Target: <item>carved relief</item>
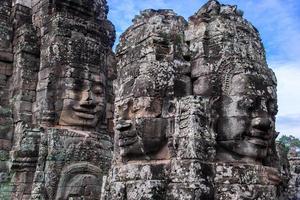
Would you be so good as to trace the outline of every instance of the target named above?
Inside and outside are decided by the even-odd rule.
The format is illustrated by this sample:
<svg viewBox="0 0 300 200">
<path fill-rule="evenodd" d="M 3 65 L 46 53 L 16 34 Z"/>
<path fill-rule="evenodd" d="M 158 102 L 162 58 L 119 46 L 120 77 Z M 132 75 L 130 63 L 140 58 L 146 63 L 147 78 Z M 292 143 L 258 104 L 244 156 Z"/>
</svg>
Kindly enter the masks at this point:
<svg viewBox="0 0 300 200">
<path fill-rule="evenodd" d="M 116 123 L 117 136 L 118 140 L 118 145 L 120 148 L 120 152 L 121 156 L 128 156 L 131 154 L 136 156 L 143 155 L 147 156 L 158 151 L 163 148 L 164 145 L 166 145 L 166 138 L 167 120 L 159 117 L 162 112 L 162 100 L 160 99 L 148 97 L 140 97 L 140 98 L 124 100 L 122 105 L 118 105 L 116 113 L 121 116 Z"/>
<path fill-rule="evenodd" d="M 75 163 L 77 164 L 70 165 L 62 171 L 57 193 L 55 200 L 74 199 L 100 199 L 101 193 L 102 184 L 101 173 L 101 169 L 92 165 L 88 163 Z"/>
<path fill-rule="evenodd" d="M 55 199 L 58 194 L 58 199 L 81 198 L 100 199 L 102 178 L 108 171 L 112 157 L 112 145 L 108 130 L 108 121 L 112 119 L 113 106 L 111 105 L 114 100 L 112 88 L 112 81 L 115 77 L 114 66 L 114 55 L 112 48 L 115 37 L 115 31 L 113 25 L 107 19 L 108 8 L 106 0 L 66 1 L 38 0 L 31 4 L 31 0 L 13 1 L 13 6 L 7 5 L 0 10 L 12 14 L 7 18 L 13 20 L 9 22 L 14 28 L 14 33 L 12 41 L 14 50 L 12 77 L 11 100 L 13 112 L 13 122 L 15 123 L 14 146 L 12 153 L 13 196 L 14 199 Z M 63 184 L 59 185 L 65 178 L 61 171 L 82 162 L 86 167 L 79 166 Z M 95 173 L 95 166 L 99 167 L 100 173 Z M 25 128 L 17 125 L 25 123 Z M 12 3 L 5 0 L 5 4 Z"/>
<path fill-rule="evenodd" d="M 108 6 L 105 0 L 36 0 L 32 9 L 27 7 L 29 1 L 17 1 L 13 13 L 17 16 L 5 17 L 14 19 L 14 58 L 12 58 L 10 39 L 0 44 L 0 94 L 0 122 L 14 122 L 14 135 L 15 147 L 11 153 L 12 169 L 14 173 L 14 199 L 48 199 L 52 200 L 77 199 L 127 200 L 136 199 L 190 199 L 282 199 L 287 179 L 287 164 L 280 164 L 275 145 L 275 117 L 277 112 L 276 79 L 266 62 L 264 49 L 257 30 L 243 18 L 243 14 L 236 6 L 224 5 L 215 0 L 210 0 L 187 22 L 171 10 L 146 10 L 134 18 L 133 23 L 121 36 L 117 51 L 117 64 L 112 49 L 115 36 L 114 27 L 107 19 Z M 4 155 L 7 157 L 12 135 L 9 126 L 4 128 L 5 134 Z M 12 79 L 14 83 L 11 90 L 13 107 L 8 104 L 7 85 Z M 106 180 L 112 157 L 112 145 L 109 130 L 112 136 L 115 130 L 114 157 L 109 175 Z M 295 158 L 295 176 L 291 184 L 296 184 L 298 158 Z M 12 10 L 8 0 L 4 0 L 5 5 L 2 10 Z M 5 35 L 11 35 L 12 25 L 4 29 Z M 114 67 L 117 67 L 117 78 L 114 83 L 114 95 L 112 89 L 112 81 L 116 76 Z M 1 167 L 7 168 L 7 158 Z M 14 108 L 14 114 L 6 107 Z"/>
</svg>

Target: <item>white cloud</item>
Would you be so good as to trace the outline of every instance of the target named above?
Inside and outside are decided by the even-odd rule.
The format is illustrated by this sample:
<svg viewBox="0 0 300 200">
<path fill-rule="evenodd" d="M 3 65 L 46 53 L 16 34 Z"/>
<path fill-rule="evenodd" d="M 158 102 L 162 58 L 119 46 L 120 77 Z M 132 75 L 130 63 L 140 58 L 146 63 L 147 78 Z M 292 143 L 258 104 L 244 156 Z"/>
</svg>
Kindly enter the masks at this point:
<svg viewBox="0 0 300 200">
<path fill-rule="evenodd" d="M 275 74 L 276 74 L 278 82 L 278 87 L 279 111 L 279 116 L 283 116 L 285 117 L 299 114 L 300 116 L 300 102 L 299 104 L 300 96 L 300 91 L 298 87 L 300 87 L 300 62 L 298 63 L 288 63 L 284 64 L 276 63 L 270 64 L 274 70 Z"/>
<path fill-rule="evenodd" d="M 298 87 L 300 87 L 300 62 L 294 62 L 292 63 L 271 63 L 270 66 L 272 66 L 277 77 L 278 83 L 278 100 L 279 108 L 277 128 L 280 133 L 284 134 L 290 134 L 296 136 L 300 138 L 300 102 L 299 104 L 300 96 L 300 91 Z"/>
<path fill-rule="evenodd" d="M 281 133 L 281 135 L 292 135 L 298 138 L 300 138 L 300 115 L 296 116 L 295 116 L 284 118 L 286 117 L 280 117 L 277 119 L 277 123 L 276 127 L 277 131 Z"/>
<path fill-rule="evenodd" d="M 251 1 L 236 1 L 228 0 L 232 3 L 237 3 L 245 12 L 245 17 L 250 21 L 257 27 L 260 32 L 265 46 L 267 51 L 267 56 L 270 61 L 277 60 L 285 61 L 290 60 L 289 61 L 298 59 L 300 56 L 300 23 L 299 25 L 300 16 L 299 11 L 300 5 L 299 1 L 289 0 L 271 0 L 257 1 L 259 0 Z"/>
</svg>

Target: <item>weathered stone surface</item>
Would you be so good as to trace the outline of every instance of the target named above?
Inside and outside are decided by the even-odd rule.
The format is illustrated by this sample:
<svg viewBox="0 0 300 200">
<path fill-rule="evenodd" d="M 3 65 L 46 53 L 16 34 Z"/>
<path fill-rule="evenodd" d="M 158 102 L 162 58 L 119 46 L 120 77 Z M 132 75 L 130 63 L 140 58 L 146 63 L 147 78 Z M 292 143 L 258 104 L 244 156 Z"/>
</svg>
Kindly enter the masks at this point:
<svg viewBox="0 0 300 200">
<path fill-rule="evenodd" d="M 276 80 L 272 71 L 267 67 L 264 49 L 256 29 L 248 22 L 242 18 L 241 12 L 234 6 L 222 5 L 216 1 L 210 1 L 195 14 L 190 19 L 189 28 L 186 32 L 186 39 L 190 44 L 190 50 L 192 54 L 192 72 L 191 74 L 195 81 L 193 84 L 195 95 L 202 95 L 217 99 L 215 102 L 218 115 L 216 127 L 218 148 L 217 159 L 224 161 L 232 161 L 236 160 L 255 163 L 260 162 L 267 157 L 268 148 L 272 143 L 277 135 L 275 131 L 275 115 L 277 111 L 276 94 Z M 193 34 L 195 30 L 201 31 L 198 34 Z"/>
<path fill-rule="evenodd" d="M 112 82 L 115 77 L 113 45 L 115 36 L 114 26 L 107 20 L 108 7 L 105 0 L 73 1 L 25 0 L 1 1 L 0 12 L 0 104 L 0 153 L 1 157 L 0 170 L 1 177 L 0 184 L 0 199 L 60 199 L 79 198 L 100 199 L 103 179 L 108 172 L 112 156 L 111 127 L 109 131 L 108 124 L 112 122 L 114 97 L 112 87 Z"/>
<path fill-rule="evenodd" d="M 121 37 L 117 55 L 117 66 L 118 76 L 116 82 L 115 120 L 116 124 L 114 160 L 107 184 L 104 199 L 277 199 L 285 199 L 288 176 L 288 167 L 282 151 L 275 146 L 275 139 L 278 134 L 275 130 L 275 116 L 277 112 L 276 79 L 271 69 L 267 66 L 264 49 L 257 30 L 242 17 L 243 13 L 234 6 L 220 4 L 218 1 L 209 1 L 197 13 L 190 18 L 187 24 L 170 10 L 145 10 L 133 20 L 133 25 L 126 30 Z M 172 28 L 177 30 L 174 38 Z"/>
<path fill-rule="evenodd" d="M 135 17 L 132 25 L 121 36 L 117 51 L 117 60 L 112 50 L 115 38 L 114 26 L 107 19 L 108 9 L 106 0 L 3 0 L 0 8 L 0 199 L 44 200 L 85 199 L 119 200 L 146 199 L 164 200 L 233 199 L 298 199 L 299 160 L 296 154 L 290 154 L 291 173 L 292 177 L 287 188 L 290 175 L 288 160 L 282 146 L 276 144 L 275 117 L 277 112 L 276 79 L 273 72 L 267 66 L 264 49 L 258 31 L 243 16 L 236 6 L 224 5 L 215 0 L 210 0 L 196 13 L 187 20 L 170 10 L 145 10 Z"/>
<path fill-rule="evenodd" d="M 81 134 L 76 132 L 62 129 L 49 128 L 45 130 L 41 138 L 42 142 L 39 150 L 38 161 L 33 183 L 32 196 L 33 199 L 47 198 L 50 199 L 67 199 L 71 197 L 88 197 L 92 199 L 97 199 L 101 197 L 102 177 L 106 175 L 110 166 L 112 144 L 109 136 L 104 134 L 100 138 L 96 135 Z"/>
<path fill-rule="evenodd" d="M 296 148 L 294 147 L 292 147 L 288 153 L 288 158 L 290 166 L 291 179 L 289 180 L 288 187 L 288 199 L 293 200 L 299 199 L 300 197 L 300 189 L 299 184 L 300 178 L 300 158 Z"/>
<path fill-rule="evenodd" d="M 191 73 L 194 95 L 204 96 L 210 99 L 212 128 L 210 130 L 215 133 L 216 155 L 214 162 L 218 162 L 214 174 L 214 181 L 215 199 L 277 199 L 284 198 L 281 194 L 286 188 L 286 182 L 281 171 L 282 164 L 278 162 L 276 167 L 272 162 L 278 157 L 275 145 L 275 139 L 278 135 L 275 130 L 275 116 L 277 112 L 276 79 L 271 69 L 267 66 L 264 49 L 258 32 L 250 23 L 243 18 L 242 13 L 236 6 L 224 5 L 216 1 L 209 1 L 194 15 L 190 17 L 188 29 L 185 33 L 185 39 L 189 44 L 191 56 Z"/>
<path fill-rule="evenodd" d="M 209 130 L 208 119 L 206 114 L 209 109 L 208 100 L 192 96 L 192 81 L 190 75 L 190 66 L 188 54 L 188 47 L 184 40 L 184 33 L 187 24 L 182 17 L 178 17 L 172 10 L 145 10 L 133 20 L 134 24 L 122 35 L 117 52 L 117 66 L 118 76 L 116 81 L 115 120 L 116 124 L 114 158 L 113 164 L 106 187 L 106 192 L 103 199 L 178 199 L 209 198 L 213 196 L 212 182 L 213 166 L 203 160 L 213 161 L 215 153 L 214 145 L 215 139 Z"/>
<path fill-rule="evenodd" d="M 11 78 L 13 70 L 13 46 L 12 42 L 13 34 L 13 26 L 10 22 L 10 16 L 12 13 L 12 0 L 2 0 L 0 7 L 0 198 L 5 200 L 10 198 L 11 190 L 12 190 L 9 183 L 11 176 L 9 173 L 9 160 L 10 162 L 9 153 L 12 147 L 13 135 L 13 128 L 12 109 L 9 104 L 9 86 L 11 82 Z"/>
</svg>

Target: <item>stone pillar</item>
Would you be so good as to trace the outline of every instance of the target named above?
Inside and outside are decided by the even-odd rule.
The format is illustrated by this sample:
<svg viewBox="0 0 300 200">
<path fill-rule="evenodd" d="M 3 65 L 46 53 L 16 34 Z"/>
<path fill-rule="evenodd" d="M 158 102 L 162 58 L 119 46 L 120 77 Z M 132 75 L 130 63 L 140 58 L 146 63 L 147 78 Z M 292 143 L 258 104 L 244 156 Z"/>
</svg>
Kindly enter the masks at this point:
<svg viewBox="0 0 300 200">
<path fill-rule="evenodd" d="M 0 199 L 9 199 L 11 190 L 9 183 L 10 178 L 9 171 L 9 152 L 11 149 L 13 137 L 13 132 L 12 111 L 9 105 L 9 91 L 10 79 L 12 75 L 13 69 L 12 36 L 14 35 L 12 34 L 13 28 L 10 19 L 12 4 L 12 0 L 2 0 L 0 7 L 0 70 Z"/>
<path fill-rule="evenodd" d="M 278 159 L 275 141 L 278 134 L 275 130 L 275 116 L 277 112 L 276 78 L 271 69 L 267 66 L 264 48 L 257 30 L 253 25 L 243 18 L 243 13 L 234 6 L 221 4 L 215 0 L 207 2 L 197 13 L 189 18 L 189 24 L 185 36 L 191 52 L 191 75 L 194 95 L 208 98 L 210 102 L 210 127 L 215 136 L 216 156 L 212 163 L 214 167 L 214 199 L 280 199 L 286 177 L 282 177 L 281 171 L 275 163 Z"/>
<path fill-rule="evenodd" d="M 295 200 L 300 198 L 300 157 L 298 151 L 297 153 L 297 148 L 293 147 L 291 147 L 290 152 L 289 150 L 288 157 L 290 166 L 291 178 L 288 184 L 288 199 L 291 200 Z"/>
<path fill-rule="evenodd" d="M 12 84 L 10 89 L 11 95 L 11 105 L 13 110 L 14 132 L 14 144 L 11 153 L 11 164 L 12 184 L 13 188 L 12 199 L 28 199 L 30 198 L 34 175 L 36 168 L 40 135 L 40 129 L 32 129 L 32 105 L 36 97 L 36 89 L 39 66 L 39 43 L 36 32 L 33 26 L 31 18 L 31 6 L 30 1 L 15 1 L 13 4 L 12 15 L 14 32 L 13 45 L 14 61 L 13 65 L 14 67 L 12 79 Z"/>
<path fill-rule="evenodd" d="M 32 190 L 31 199 L 47 198 L 52 199 L 87 198 L 98 199 L 101 195 L 102 179 L 107 175 L 111 160 L 112 144 L 108 128 L 108 122 L 112 117 L 112 103 L 113 99 L 111 82 L 114 77 L 114 55 L 112 50 L 115 34 L 113 25 L 106 18 L 108 9 L 104 0 L 100 1 L 91 0 L 83 1 L 33 1 L 33 21 L 39 33 L 41 42 L 41 58 L 36 91 L 37 95 L 36 100 L 33 105 L 33 125 L 45 129 L 42 135 L 39 151 L 38 162 Z"/>
<path fill-rule="evenodd" d="M 210 129 L 209 123 L 210 117 L 208 114 L 211 108 L 210 109 L 209 99 L 195 96 L 187 96 L 178 100 L 176 108 L 175 127 L 173 138 L 173 151 L 171 159 L 170 181 L 166 199 L 174 200 L 179 199 L 189 200 L 206 199 L 213 199 L 214 193 L 213 181 L 214 173 L 214 165 L 211 163 L 214 161 L 216 152 L 215 147 L 215 135 Z"/>
<path fill-rule="evenodd" d="M 206 121 L 206 100 L 190 96 L 192 91 L 188 50 L 184 40 L 184 33 L 187 23 L 182 17 L 178 16 L 171 10 L 145 10 L 133 20 L 134 24 L 125 31 L 120 40 L 121 41 L 117 49 L 117 66 L 118 76 L 115 82 L 115 130 L 114 159 L 105 190 L 105 196 L 101 199 L 117 199 L 121 200 L 138 199 L 190 199 L 209 198 L 213 195 L 211 174 L 212 167 L 208 162 L 214 158 L 214 139 L 207 130 Z"/>
<path fill-rule="evenodd" d="M 67 1 L 33 0 L 34 1 L 16 0 L 13 5 L 11 17 L 13 30 L 13 38 L 6 37 L 13 41 L 13 57 L 10 58 L 14 68 L 6 71 L 11 76 L 10 101 L 13 110 L 14 134 L 14 146 L 11 152 L 11 168 L 13 192 L 12 199 L 42 199 L 92 198 L 96 199 L 100 198 L 103 179 L 108 172 L 110 166 L 112 145 L 110 136 L 112 132 L 108 125 L 112 126 L 113 100 L 112 81 L 115 77 L 113 45 L 115 34 L 113 25 L 107 20 L 108 7 L 105 0 Z M 6 116 L 12 113 L 7 111 Z M 11 55 L 6 52 L 5 56 Z"/>
</svg>

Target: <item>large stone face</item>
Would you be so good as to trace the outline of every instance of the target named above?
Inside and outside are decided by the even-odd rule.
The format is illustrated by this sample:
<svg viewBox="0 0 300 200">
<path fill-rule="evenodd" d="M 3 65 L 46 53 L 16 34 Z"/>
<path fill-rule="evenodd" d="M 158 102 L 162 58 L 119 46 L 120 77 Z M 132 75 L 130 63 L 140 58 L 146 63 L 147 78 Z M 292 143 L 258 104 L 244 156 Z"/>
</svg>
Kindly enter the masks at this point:
<svg viewBox="0 0 300 200">
<path fill-rule="evenodd" d="M 187 40 L 191 43 L 192 63 L 191 67 L 192 71 L 191 75 L 194 79 L 193 86 L 195 95 L 202 95 L 211 97 L 216 99 L 215 105 L 218 115 L 215 131 L 217 134 L 218 149 L 217 154 L 217 159 L 221 161 L 231 162 L 235 161 L 242 162 L 261 163 L 267 156 L 272 144 L 277 135 L 275 131 L 275 116 L 277 112 L 276 80 L 274 74 L 268 67 L 266 63 L 265 52 L 258 33 L 256 29 L 248 22 L 242 18 L 242 12 L 238 10 L 235 6 L 222 5 L 215 1 L 210 1 L 199 10 L 195 15 L 190 18 L 190 26 L 186 33 Z"/>
<path fill-rule="evenodd" d="M 104 199 L 173 199 L 208 198 L 212 195 L 211 182 L 211 168 L 201 161 L 201 159 L 212 159 L 205 151 L 214 154 L 213 141 L 207 130 L 205 115 L 206 100 L 191 96 L 192 90 L 188 52 L 188 46 L 184 41 L 184 33 L 187 23 L 182 17 L 178 16 L 171 10 L 145 10 L 133 20 L 134 24 L 121 36 L 120 43 L 117 49 L 117 65 L 118 77 L 115 83 L 115 92 L 116 96 L 115 105 L 115 130 L 114 159 L 107 183 Z"/>
<path fill-rule="evenodd" d="M 276 152 L 275 139 L 278 135 L 275 130 L 275 116 L 277 112 L 276 79 L 271 69 L 267 66 L 264 49 L 257 30 L 247 21 L 242 17 L 243 13 L 234 6 L 220 4 L 218 1 L 210 1 L 189 19 L 189 26 L 186 32 L 186 39 L 190 45 L 191 59 L 191 72 L 194 95 L 208 97 L 212 105 L 211 114 L 211 130 L 215 135 L 216 142 L 215 173 L 214 183 L 215 199 L 278 199 L 283 197 L 280 193 L 284 190 L 283 177 L 279 167 L 272 163 L 277 156 Z"/>
<path fill-rule="evenodd" d="M 108 127 L 112 120 L 113 105 L 112 81 L 115 77 L 113 45 L 115 34 L 113 25 L 107 20 L 108 7 L 105 0 L 75 1 L 18 0 L 14 1 L 6 1 L 0 6 L 1 18 L 0 50 L 1 84 L 1 105 L 0 109 L 1 129 L 1 164 L 1 199 L 58 199 L 81 198 L 99 199 L 104 176 L 108 173 L 112 156 L 111 128 Z"/>
<path fill-rule="evenodd" d="M 145 10 L 133 20 L 133 25 L 127 29 L 121 37 L 118 48 L 117 63 L 118 77 L 116 81 L 115 121 L 116 126 L 114 159 L 106 188 L 105 199 L 276 199 L 285 199 L 288 176 L 286 162 L 281 162 L 281 155 L 275 145 L 277 134 L 275 130 L 275 116 L 277 112 L 276 79 L 271 69 L 267 66 L 264 49 L 257 30 L 242 17 L 242 12 L 234 6 L 222 5 L 216 1 L 210 1 L 177 30 L 178 39 L 172 41 L 173 35 L 170 26 L 177 24 L 179 18 L 170 17 L 174 13 L 164 10 Z M 173 65 L 180 62 L 181 66 Z"/>
<path fill-rule="evenodd" d="M 126 159 L 133 160 L 138 160 L 159 157 L 168 158 L 167 139 L 171 121 L 170 115 L 174 114 L 172 108 L 172 100 L 177 96 L 181 95 L 176 91 L 177 85 L 180 81 L 182 87 L 180 92 L 189 94 L 191 89 L 190 81 L 183 73 L 182 75 L 177 72 L 179 68 L 187 67 L 188 63 L 184 59 L 182 53 L 183 45 L 183 33 L 186 23 L 182 17 L 178 17 L 173 11 L 167 10 L 145 10 L 139 16 L 134 19 L 135 24 L 128 29 L 122 36 L 117 52 L 118 62 L 117 68 L 118 72 L 118 78 L 115 83 L 116 87 L 115 91 L 116 97 L 115 105 L 116 109 L 115 117 L 116 125 L 116 132 L 115 145 L 120 151 L 120 156 Z"/>
</svg>

